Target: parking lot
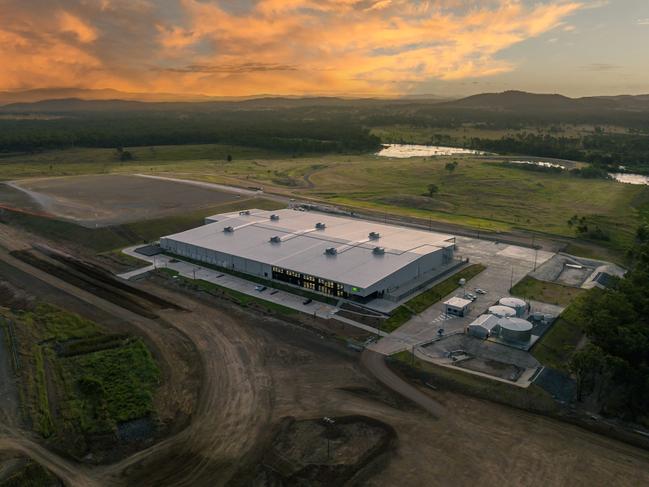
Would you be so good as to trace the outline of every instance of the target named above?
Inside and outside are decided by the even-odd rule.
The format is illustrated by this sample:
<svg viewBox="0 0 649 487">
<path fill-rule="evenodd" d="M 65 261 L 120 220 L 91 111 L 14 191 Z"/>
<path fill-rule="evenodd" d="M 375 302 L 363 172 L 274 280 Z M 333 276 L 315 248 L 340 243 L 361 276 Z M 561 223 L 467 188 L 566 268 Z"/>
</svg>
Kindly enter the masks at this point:
<svg viewBox="0 0 649 487">
<path fill-rule="evenodd" d="M 387 356 L 430 341 L 438 337 L 438 330 L 443 329 L 445 334 L 455 333 L 462 330 L 478 316 L 482 314 L 499 299 L 509 295 L 510 288 L 524 277 L 537 266 L 551 258 L 555 254 L 545 251 L 536 251 L 532 249 L 489 241 L 463 237 L 457 237 L 458 246 L 457 255 L 468 259 L 474 263 L 481 263 L 487 267 L 484 271 L 466 283 L 465 291 L 475 294 L 476 298 L 467 317 L 451 317 L 444 314 L 444 301 L 453 296 L 463 295 L 463 291 L 459 289 L 439 302 L 434 304 L 421 314 L 417 315 L 389 336 L 380 340 L 370 348 Z M 475 292 L 476 287 L 488 291 L 482 295 Z"/>
</svg>

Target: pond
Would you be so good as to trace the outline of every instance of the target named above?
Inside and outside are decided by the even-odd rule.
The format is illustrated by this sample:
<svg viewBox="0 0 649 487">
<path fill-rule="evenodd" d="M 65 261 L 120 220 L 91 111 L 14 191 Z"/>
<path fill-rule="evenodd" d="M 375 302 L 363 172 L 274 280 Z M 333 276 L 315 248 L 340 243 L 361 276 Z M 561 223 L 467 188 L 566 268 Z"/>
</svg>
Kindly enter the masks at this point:
<svg viewBox="0 0 649 487">
<path fill-rule="evenodd" d="M 638 174 L 624 173 L 610 173 L 609 175 L 614 179 L 619 182 L 628 184 L 639 185 L 649 185 L 649 176 L 642 175 Z"/>
<path fill-rule="evenodd" d="M 424 157 L 439 156 L 462 155 L 482 155 L 486 154 L 485 152 L 474 150 L 453 147 L 403 144 L 386 144 L 381 151 L 377 152 L 377 156 L 397 158 Z"/>
</svg>

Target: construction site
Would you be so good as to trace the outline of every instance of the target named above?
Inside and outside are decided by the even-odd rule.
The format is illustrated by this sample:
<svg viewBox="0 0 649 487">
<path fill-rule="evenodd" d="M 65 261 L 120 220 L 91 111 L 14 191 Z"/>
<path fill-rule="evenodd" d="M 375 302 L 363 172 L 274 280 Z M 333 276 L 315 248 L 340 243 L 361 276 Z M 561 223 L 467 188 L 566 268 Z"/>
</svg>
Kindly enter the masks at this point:
<svg viewBox="0 0 649 487">
<path fill-rule="evenodd" d="M 335 213 L 273 195 L 264 200 L 258 191 L 204 186 L 191 211 L 204 210 L 200 218 L 135 226 L 127 222 L 128 194 L 117 214 L 97 209 L 97 227 L 82 203 L 88 190 L 74 192 L 67 202 L 56 203 L 61 186 L 89 183 L 66 178 L 30 186 L 29 192 L 53 187 L 22 210 L 14 194 L 11 209 L 2 210 L 0 229 L 0 304 L 2 312 L 0 402 L 3 425 L 0 434 L 0 479 L 32 475 L 56 485 L 86 486 L 115 485 L 470 485 L 478 478 L 486 485 L 502 483 L 504 470 L 511 485 L 560 485 L 577 469 L 584 485 L 648 484 L 649 453 L 641 447 L 642 437 L 604 437 L 600 422 L 578 422 L 531 351 L 565 307 L 514 296 L 509 291 L 532 274 L 538 276 L 564 255 L 551 246 L 526 247 L 507 241 L 461 236 L 341 213 Z M 140 192 L 150 191 L 147 210 L 162 218 L 189 212 L 188 207 L 164 208 L 164 193 L 173 185 L 172 194 L 195 192 L 193 184 L 130 176 Z M 87 245 L 94 240 L 64 238 L 74 232 L 100 232 L 126 244 L 107 250 Z M 127 384 L 103 370 L 128 359 L 140 382 Z M 587 270 L 562 266 L 564 281 L 573 270 L 583 273 L 582 285 L 587 286 L 593 273 L 613 274 L 618 270 L 591 262 Z M 125 402 L 105 401 L 105 390 L 120 390 Z M 34 231 L 31 221 L 50 222 L 48 235 Z M 127 367 L 120 374 L 135 381 Z M 89 427 L 88 416 L 102 419 Z"/>
</svg>

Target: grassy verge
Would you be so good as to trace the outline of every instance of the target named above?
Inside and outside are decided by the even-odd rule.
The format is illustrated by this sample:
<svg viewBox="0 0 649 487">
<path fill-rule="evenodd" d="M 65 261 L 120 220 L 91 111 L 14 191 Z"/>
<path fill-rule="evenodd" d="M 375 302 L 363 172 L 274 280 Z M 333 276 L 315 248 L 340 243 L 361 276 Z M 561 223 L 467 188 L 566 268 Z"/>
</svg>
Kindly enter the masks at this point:
<svg viewBox="0 0 649 487">
<path fill-rule="evenodd" d="M 468 281 L 486 269 L 484 265 L 478 264 L 472 264 L 438 284 L 418 295 L 396 309 L 386 321 L 382 327 L 383 331 L 390 332 L 395 330 L 412 318 L 415 314 L 419 314 L 427 309 L 432 305 L 459 288 L 459 280 L 463 278 Z"/>
<path fill-rule="evenodd" d="M 557 369 L 567 371 L 569 362 L 577 346 L 585 334 L 578 325 L 577 319 L 580 312 L 580 302 L 586 294 L 580 294 L 564 311 L 552 326 L 550 330 L 542 336 L 538 342 L 536 342 L 531 351 L 534 357 L 544 365 Z M 587 292 L 598 292 L 597 288 Z"/>
<path fill-rule="evenodd" d="M 560 306 L 567 306 L 577 297 L 586 291 L 582 289 L 566 286 L 560 284 L 541 281 L 527 276 L 513 287 L 510 291 L 512 295 L 520 297 L 525 299 L 529 299 Z"/>
<path fill-rule="evenodd" d="M 491 380 L 469 374 L 461 371 L 439 366 L 413 358 L 411 352 L 405 351 L 392 356 L 391 361 L 400 371 L 411 378 L 416 378 L 425 383 L 429 383 L 457 392 L 503 404 L 509 405 L 523 409 L 541 412 L 553 412 L 557 410 L 557 406 L 551 396 L 541 389 L 533 384 L 525 389 L 499 381 Z"/>
<path fill-rule="evenodd" d="M 294 315 L 299 312 L 291 308 L 243 293 L 201 279 L 193 280 L 179 275 L 179 273 L 171 269 L 159 269 L 158 271 L 164 275 L 174 278 L 181 284 L 185 286 L 219 296 L 223 296 L 241 306 L 246 307 L 253 305 L 260 307 L 276 314 L 287 316 Z"/>
</svg>

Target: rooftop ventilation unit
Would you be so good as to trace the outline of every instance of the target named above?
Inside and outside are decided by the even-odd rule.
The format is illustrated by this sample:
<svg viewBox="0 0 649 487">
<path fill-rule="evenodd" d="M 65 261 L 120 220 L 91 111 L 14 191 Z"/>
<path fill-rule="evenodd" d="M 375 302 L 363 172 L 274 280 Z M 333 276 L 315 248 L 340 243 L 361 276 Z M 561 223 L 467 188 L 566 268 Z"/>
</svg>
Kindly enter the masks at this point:
<svg viewBox="0 0 649 487">
<path fill-rule="evenodd" d="M 337 249 L 333 247 L 332 247 L 325 249 L 325 254 L 328 255 L 334 256 L 337 255 Z"/>
<path fill-rule="evenodd" d="M 327 227 L 326 226 L 324 223 L 318 222 L 317 224 L 316 222 L 315 228 L 319 230 L 323 230 Z"/>
<path fill-rule="evenodd" d="M 270 215 L 270 220 L 273 221 L 278 221 L 280 219 L 279 215 L 275 214 L 271 214 L 273 215 Z"/>
<path fill-rule="evenodd" d="M 244 215 L 249 216 L 251 214 L 250 210 L 244 210 L 239 212 L 239 215 Z"/>
<path fill-rule="evenodd" d="M 370 240 L 376 240 L 380 238 L 380 234 L 377 232 L 370 232 L 368 237 L 369 237 Z"/>
<path fill-rule="evenodd" d="M 270 238 L 270 242 L 273 243 L 281 243 L 281 237 L 277 236 L 274 236 Z"/>
<path fill-rule="evenodd" d="M 385 248 L 381 247 L 375 247 L 373 250 L 373 254 L 378 255 L 384 255 L 385 253 Z"/>
<path fill-rule="evenodd" d="M 223 232 L 228 233 L 234 233 L 234 228 L 232 226 L 228 226 L 223 229 Z"/>
</svg>

